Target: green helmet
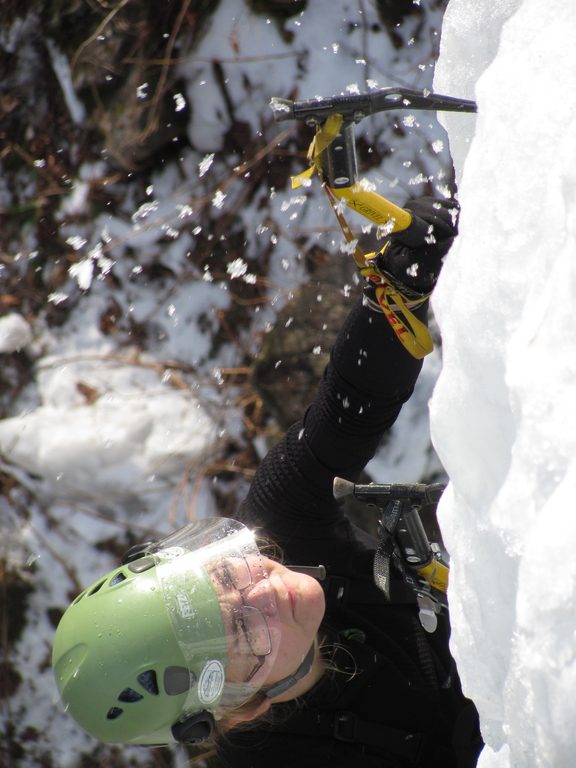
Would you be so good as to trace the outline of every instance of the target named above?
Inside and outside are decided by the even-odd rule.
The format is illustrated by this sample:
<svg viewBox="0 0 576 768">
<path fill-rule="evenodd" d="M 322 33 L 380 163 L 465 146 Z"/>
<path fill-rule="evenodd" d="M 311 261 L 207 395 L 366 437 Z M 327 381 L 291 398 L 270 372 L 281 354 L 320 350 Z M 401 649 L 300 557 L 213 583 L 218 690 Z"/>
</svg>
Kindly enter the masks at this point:
<svg viewBox="0 0 576 768">
<path fill-rule="evenodd" d="M 195 523 L 144 549 L 142 556 L 110 572 L 81 593 L 68 608 L 57 627 L 52 659 L 59 690 L 66 709 L 86 731 L 102 741 L 144 744 L 164 744 L 175 741 L 201 741 L 210 734 L 215 717 L 250 697 L 262 684 L 264 660 L 268 661 L 278 647 L 262 613 L 246 603 L 245 590 L 266 578 L 252 532 L 234 520 L 218 519 Z M 228 673 L 229 650 L 234 640 L 235 678 L 230 681 Z M 250 644 L 240 644 L 234 633 L 248 626 Z M 244 650 L 252 661 L 244 666 L 237 663 Z M 267 596 L 273 609 L 274 598 L 271 590 Z M 237 565 L 248 576 L 236 574 Z"/>
</svg>

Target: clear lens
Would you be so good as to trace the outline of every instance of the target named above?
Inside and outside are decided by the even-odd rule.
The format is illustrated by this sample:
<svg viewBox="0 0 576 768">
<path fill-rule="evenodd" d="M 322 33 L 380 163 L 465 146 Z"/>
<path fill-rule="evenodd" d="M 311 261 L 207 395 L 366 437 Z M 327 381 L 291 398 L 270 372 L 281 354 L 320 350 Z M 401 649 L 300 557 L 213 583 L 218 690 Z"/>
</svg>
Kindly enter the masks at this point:
<svg viewBox="0 0 576 768">
<path fill-rule="evenodd" d="M 229 639 L 230 660 L 226 677 L 233 682 L 253 682 L 261 677 L 259 673 L 273 649 L 272 637 L 267 616 L 273 616 L 276 608 L 275 597 L 259 555 L 243 556 L 231 554 L 212 567 L 208 571 L 219 597 L 223 617 Z"/>
<path fill-rule="evenodd" d="M 252 533 L 239 522 L 223 518 L 190 524 L 157 544 L 152 551 L 156 559 L 158 575 L 173 623 L 175 634 L 191 667 L 200 653 L 205 658 L 225 658 L 225 685 L 214 711 L 222 712 L 247 700 L 266 680 L 280 643 L 280 625 L 277 619 L 276 597 Z M 206 631 L 204 638 L 192 638 L 190 632 L 182 618 L 183 614 L 200 615 L 204 605 L 196 600 L 195 579 L 199 583 L 209 581 L 213 587 L 213 600 L 221 616 L 220 621 L 207 620 L 207 625 L 213 626 L 220 625 L 220 638 Z"/>
</svg>

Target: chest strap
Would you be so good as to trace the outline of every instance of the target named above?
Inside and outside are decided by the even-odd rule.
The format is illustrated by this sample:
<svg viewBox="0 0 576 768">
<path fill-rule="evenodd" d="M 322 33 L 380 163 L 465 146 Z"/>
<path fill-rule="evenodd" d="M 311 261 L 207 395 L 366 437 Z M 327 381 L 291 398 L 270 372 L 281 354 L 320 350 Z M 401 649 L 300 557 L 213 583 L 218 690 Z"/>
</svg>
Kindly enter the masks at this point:
<svg viewBox="0 0 576 768">
<path fill-rule="evenodd" d="M 417 766 L 422 755 L 423 735 L 410 733 L 359 718 L 354 712 L 348 711 L 327 712 L 323 711 L 309 712 L 301 711 L 295 713 L 286 723 L 281 726 L 281 730 L 290 734 L 308 736 L 316 738 L 332 739 L 339 742 L 361 745 L 367 748 L 368 752 L 391 755 L 401 758 L 410 765 Z"/>
</svg>

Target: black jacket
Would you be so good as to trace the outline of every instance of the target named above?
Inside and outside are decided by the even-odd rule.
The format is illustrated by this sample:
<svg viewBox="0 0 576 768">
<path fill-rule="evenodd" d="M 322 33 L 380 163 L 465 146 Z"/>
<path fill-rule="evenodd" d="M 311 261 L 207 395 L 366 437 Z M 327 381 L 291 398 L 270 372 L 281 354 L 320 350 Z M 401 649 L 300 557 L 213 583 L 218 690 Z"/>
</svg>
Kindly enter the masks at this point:
<svg viewBox="0 0 576 768">
<path fill-rule="evenodd" d="M 296 704 L 274 705 L 271 722 L 230 734 L 220 746 L 220 758 L 225 766 L 291 768 L 361 768 L 418 766 L 450 768 L 470 768 L 476 764 L 481 745 L 475 706 L 462 695 L 456 668 L 448 650 L 449 620 L 442 620 L 433 636 L 421 629 L 415 598 L 398 577 L 393 584 L 392 601 L 388 603 L 372 582 L 372 561 L 377 542 L 351 524 L 332 497 L 334 475 L 354 480 L 374 454 L 386 430 L 394 423 L 404 402 L 410 397 L 421 366 L 398 342 L 384 317 L 358 303 L 340 332 L 316 398 L 304 416 L 266 456 L 258 470 L 241 513 L 242 521 L 261 530 L 281 546 L 286 564 L 326 565 L 329 576 L 326 587 L 327 609 L 323 628 L 328 640 L 325 654 L 339 671 L 329 674 Z"/>
</svg>

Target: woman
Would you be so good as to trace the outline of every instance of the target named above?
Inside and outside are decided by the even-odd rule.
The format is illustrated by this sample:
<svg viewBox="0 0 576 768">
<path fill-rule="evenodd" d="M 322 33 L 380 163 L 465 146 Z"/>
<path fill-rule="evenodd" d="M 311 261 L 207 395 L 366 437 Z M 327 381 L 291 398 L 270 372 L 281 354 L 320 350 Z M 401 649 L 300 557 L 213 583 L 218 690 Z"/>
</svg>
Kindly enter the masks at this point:
<svg viewBox="0 0 576 768">
<path fill-rule="evenodd" d="M 448 651 L 448 618 L 441 617 L 434 632 L 425 632 L 419 621 L 416 595 L 393 569 L 389 600 L 373 585 L 372 567 L 377 542 L 351 525 L 332 496 L 333 476 L 356 479 L 412 393 L 421 365 L 398 340 L 369 286 L 341 329 L 316 398 L 304 416 L 267 455 L 258 470 L 237 521 L 204 521 L 130 554 L 122 566 L 87 589 L 68 609 L 57 631 L 53 660 L 60 692 L 70 712 L 84 728 L 102 740 L 149 744 L 179 741 L 198 743 L 215 740 L 221 760 L 225 766 L 356 766 L 435 766 L 467 768 L 475 765 L 482 746 L 476 709 L 462 694 L 455 665 Z M 410 210 L 431 226 L 419 247 L 403 245 L 400 234 L 389 237 L 376 262 L 378 270 L 400 285 L 419 319 L 425 321 L 427 301 L 456 232 L 456 203 L 425 198 L 411 203 Z M 257 529 L 278 545 L 283 553 L 282 564 L 260 554 L 251 531 Z M 324 565 L 327 577 L 321 584 L 300 566 Z"/>
</svg>

